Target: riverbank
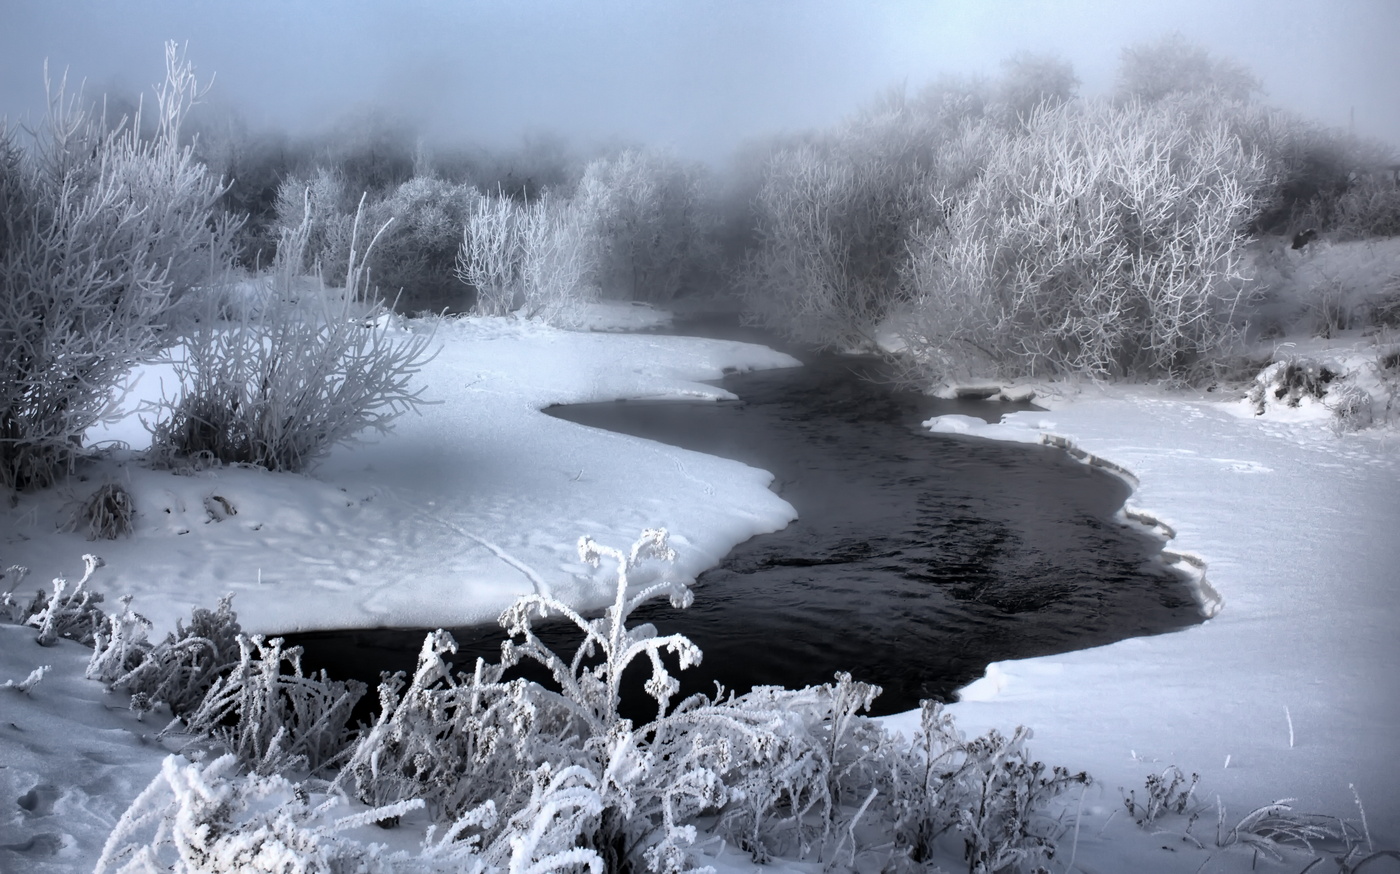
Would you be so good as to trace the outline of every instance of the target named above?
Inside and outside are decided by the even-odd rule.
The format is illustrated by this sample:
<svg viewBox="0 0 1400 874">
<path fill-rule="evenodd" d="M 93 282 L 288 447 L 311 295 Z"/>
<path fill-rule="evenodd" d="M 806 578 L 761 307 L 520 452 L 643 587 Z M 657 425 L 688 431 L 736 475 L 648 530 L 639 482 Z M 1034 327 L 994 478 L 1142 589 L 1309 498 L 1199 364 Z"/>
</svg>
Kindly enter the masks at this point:
<svg viewBox="0 0 1400 874">
<path fill-rule="evenodd" d="M 1127 508 L 1161 521 L 1176 535 L 1168 547 L 1204 560 L 1208 580 L 1224 603 L 1216 616 L 1201 626 L 1060 656 L 993 665 L 951 709 L 966 732 L 1021 723 L 1035 728 L 1034 753 L 1047 762 L 1090 771 L 1096 782 L 1084 796 L 1077 859 L 1082 870 L 1239 871 L 1253 863 L 1247 849 L 1216 847 L 1218 806 L 1223 806 L 1225 833 L 1254 809 L 1287 798 L 1295 813 L 1315 813 L 1365 823 L 1377 848 L 1400 847 L 1400 793 L 1393 764 L 1400 759 L 1400 636 L 1400 599 L 1394 587 L 1400 571 L 1400 442 L 1392 430 L 1336 435 L 1322 406 L 1258 418 L 1242 399 L 1134 386 L 1107 386 L 1043 398 L 1050 412 L 1013 414 L 994 427 L 966 419 L 932 421 L 930 427 L 994 439 L 1066 438 L 1078 448 L 1129 470 L 1138 482 Z M 1124 814 L 1123 791 L 1145 798 L 1144 779 L 1172 767 L 1201 776 L 1190 809 L 1200 809 L 1200 821 L 1166 813 L 1145 833 Z M 1326 344 L 1339 358 L 1363 341 L 1353 337 Z M 908 730 L 913 720 L 907 715 L 888 722 Z"/>
</svg>

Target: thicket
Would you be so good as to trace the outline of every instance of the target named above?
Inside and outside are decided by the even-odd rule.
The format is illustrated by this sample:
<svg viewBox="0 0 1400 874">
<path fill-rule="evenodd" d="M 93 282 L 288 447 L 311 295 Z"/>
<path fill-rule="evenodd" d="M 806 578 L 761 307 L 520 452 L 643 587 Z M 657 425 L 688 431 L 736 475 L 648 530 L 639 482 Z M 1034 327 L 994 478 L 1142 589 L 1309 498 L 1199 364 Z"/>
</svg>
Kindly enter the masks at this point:
<svg viewBox="0 0 1400 874">
<path fill-rule="evenodd" d="M 386 229 L 372 250 L 362 253 L 364 269 L 370 271 L 395 311 L 403 313 L 448 309 L 463 310 L 460 287 L 452 274 L 461 234 L 482 195 L 469 183 L 454 183 L 430 174 L 413 176 L 402 183 L 374 193 L 351 187 L 347 174 L 338 168 L 319 168 L 307 176 L 292 176 L 280 184 L 275 203 L 278 237 L 297 234 L 302 223 L 309 223 L 306 242 L 297 253 L 288 253 L 305 273 L 320 271 L 327 282 L 343 286 L 347 279 L 352 230 L 358 216 L 363 226 Z"/>
<path fill-rule="evenodd" d="M 714 211 L 707 201 L 706 181 L 700 167 L 658 152 L 627 149 L 615 156 L 591 161 L 586 167 L 573 196 L 597 252 L 594 260 L 597 284 L 605 298 L 665 304 L 710 269 L 708 262 L 718 255 L 713 241 Z"/>
<path fill-rule="evenodd" d="M 968 368 L 1014 375 L 1084 374 L 1100 377 L 1179 375 L 1226 349 L 1243 321 L 1238 309 L 1244 292 L 1237 269 L 1245 231 L 1266 178 L 1262 158 L 1245 150 L 1222 122 L 1192 118 L 1194 105 L 1165 101 L 1153 106 L 1092 104 L 1041 109 L 1027 124 L 1025 136 L 993 140 L 986 146 L 984 171 L 949 214 L 944 225 L 911 247 L 915 255 L 907 275 L 912 299 L 899 329 L 907 347 L 937 374 Z"/>
<path fill-rule="evenodd" d="M 166 81 L 156 89 L 154 134 L 143 137 L 144 107 L 130 118 L 112 119 L 91 115 L 80 96 L 68 94 L 65 80 L 49 84 L 48 113 L 25 150 L 13 129 L 0 129 L 0 486 L 12 489 L 45 488 L 74 463 L 85 432 L 108 412 L 114 392 L 133 365 L 156 354 L 179 322 L 177 305 L 189 290 L 223 268 L 231 256 L 231 237 L 237 221 L 216 220 L 215 207 L 225 188 L 179 139 L 182 122 L 201 94 L 191 66 L 172 43 L 166 47 Z"/>
<path fill-rule="evenodd" d="M 1260 234 L 1326 234 L 1330 240 L 1385 235 L 1400 229 L 1400 198 L 1391 152 L 1254 102 L 1261 85 L 1246 69 L 1172 36 L 1123 51 L 1117 91 L 1110 99 L 1078 99 L 1072 68 L 1060 59 L 1022 54 L 1005 63 L 1000 79 L 942 78 L 911 97 L 893 93 L 832 131 L 777 143 L 765 155 L 754 199 L 756 234 L 737 279 L 753 319 L 793 339 L 824 347 L 895 351 L 906 377 L 921 384 L 965 375 L 1085 375 L 1097 378 L 1198 378 L 1234 355 L 1238 341 L 1282 290 L 1266 286 L 1246 259 L 1246 246 Z"/>
<path fill-rule="evenodd" d="M 755 201 L 758 246 L 749 254 L 737 278 L 749 312 L 761 324 L 789 338 L 821 347 L 877 348 L 880 325 L 903 296 L 900 273 L 908 258 L 907 244 L 922 226 L 940 221 L 940 201 L 967 176 L 979 160 L 979 130 L 941 128 L 898 95 L 892 95 L 828 137 L 776 151 L 767 159 L 762 186 Z"/>
<path fill-rule="evenodd" d="M 519 201 L 501 194 L 479 200 L 462 230 L 456 260 L 456 276 L 475 295 L 474 313 L 493 317 L 515 315 L 567 326 L 575 322 L 583 305 L 599 296 L 597 277 L 600 249 L 595 235 L 597 230 L 575 203 L 546 192 L 534 201 Z"/>
<path fill-rule="evenodd" d="M 227 600 L 215 611 L 201 610 L 159 645 L 146 640 L 149 625 L 126 600 L 112 617 L 58 589 L 35 613 L 6 593 L 0 602 L 10 620 L 40 627 L 89 628 L 90 676 L 128 694 L 138 714 L 167 710 L 179 717 L 164 730 L 191 736 L 195 764 L 173 757 L 115 825 L 96 870 L 142 872 L 566 870 L 675 872 L 695 870 L 702 823 L 759 862 L 794 856 L 845 869 L 871 864 L 898 871 L 961 857 L 971 873 L 1026 869 L 1052 858 L 1069 825 L 1050 813 L 1057 796 L 1089 777 L 1036 763 L 1026 753 L 1027 730 L 965 739 L 937 703 L 925 703 L 920 730 L 911 741 L 889 735 L 861 713 L 880 691 L 841 673 L 833 684 L 796 691 L 767 686 L 738 697 L 722 690 L 677 701 L 673 671 L 699 662 L 703 654 L 686 638 L 627 623 L 633 609 L 664 594 L 679 608 L 691 602 L 690 590 L 660 578 L 657 563 L 673 558 L 664 531 L 650 529 L 626 551 L 581 538 L 580 558 L 616 563 L 615 602 L 602 616 L 590 619 L 545 596 L 524 597 L 500 617 L 508 637 L 500 665 L 478 660 L 470 672 L 453 671 L 451 635 L 440 631 L 427 635 L 415 673 L 384 678 L 374 721 L 351 731 L 345 721 L 363 688 L 302 672 L 297 649 L 242 633 Z M 419 809 L 434 823 L 420 852 L 391 851 L 341 837 L 345 829 L 374 822 L 388 828 Z M 621 673 L 635 662 L 645 667 L 656 717 L 637 724 L 619 714 Z M 576 653 L 554 653 L 533 634 L 536 620 L 564 616 L 586 635 Z M 535 661 L 551 673 L 557 692 L 502 673 L 521 658 Z M 368 807 L 333 818 L 350 798 Z M 101 562 L 91 556 L 80 592 Z"/>
<path fill-rule="evenodd" d="M 984 170 L 987 152 L 997 140 L 1020 138 L 1038 107 L 1058 106 L 1072 99 L 1078 82 L 1066 61 L 1023 53 L 1007 61 L 1000 81 L 942 78 L 911 98 L 900 92 L 891 92 L 833 131 L 771 152 L 755 202 L 757 241 L 737 277 L 750 312 L 758 322 L 790 338 L 822 347 L 880 349 L 890 337 L 889 321 L 912 297 L 907 281 L 913 244 L 942 226 L 952 208 Z"/>
</svg>

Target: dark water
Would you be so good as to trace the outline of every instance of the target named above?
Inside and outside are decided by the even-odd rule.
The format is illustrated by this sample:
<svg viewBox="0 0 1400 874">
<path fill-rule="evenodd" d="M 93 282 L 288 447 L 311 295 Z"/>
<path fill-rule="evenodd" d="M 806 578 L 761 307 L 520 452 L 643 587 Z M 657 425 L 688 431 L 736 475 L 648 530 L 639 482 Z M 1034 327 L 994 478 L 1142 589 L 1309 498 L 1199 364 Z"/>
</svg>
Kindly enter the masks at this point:
<svg viewBox="0 0 1400 874">
<path fill-rule="evenodd" d="M 652 622 L 662 633 L 683 632 L 704 650 L 704 663 L 681 674 L 685 692 L 773 684 L 795 687 L 828 682 L 839 669 L 884 687 L 875 712 L 899 712 L 929 697 L 949 700 L 956 688 L 977 678 L 991 661 L 1057 653 L 1175 630 L 1203 620 L 1183 580 L 1156 561 L 1159 543 L 1111 520 L 1130 492 L 1122 481 L 1051 448 L 928 435 L 918 425 L 931 414 L 998 414 L 1019 407 L 991 402 L 946 402 L 891 390 L 866 378 L 881 375 L 878 361 L 807 354 L 804 368 L 727 376 L 722 384 L 742 400 L 718 404 L 629 402 L 558 407 L 547 411 L 563 419 L 736 459 L 775 473 L 774 487 L 801 515 L 788 529 L 744 542 L 696 582 L 694 606 L 678 612 L 663 600 L 641 607 L 631 623 Z M 423 629 L 296 634 L 288 639 L 306 648 L 306 664 L 373 681 L 381 670 L 411 670 Z M 495 626 L 452 630 L 463 650 L 457 664 L 468 669 L 477 654 L 496 661 L 502 632 Z M 556 626 L 541 635 L 561 653 L 575 649 L 568 630 Z"/>
</svg>

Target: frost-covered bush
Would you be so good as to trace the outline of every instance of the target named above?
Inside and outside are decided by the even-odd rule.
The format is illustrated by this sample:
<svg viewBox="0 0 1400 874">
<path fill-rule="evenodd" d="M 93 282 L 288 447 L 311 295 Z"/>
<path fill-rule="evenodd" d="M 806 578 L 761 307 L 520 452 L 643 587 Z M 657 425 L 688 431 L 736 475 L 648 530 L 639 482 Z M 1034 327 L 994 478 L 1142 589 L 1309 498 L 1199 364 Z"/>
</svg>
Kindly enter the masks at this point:
<svg viewBox="0 0 1400 874">
<path fill-rule="evenodd" d="M 1072 66 L 1067 60 L 1051 55 L 1041 55 L 1022 51 L 1003 61 L 1002 72 L 997 94 L 1005 117 L 1005 124 L 1024 125 L 1040 108 L 1060 106 L 1074 99 L 1079 83 Z"/>
<path fill-rule="evenodd" d="M 361 682 L 332 680 L 323 672 L 308 677 L 302 673 L 300 647 L 284 648 L 280 637 L 267 641 L 260 635 L 238 636 L 239 659 L 231 670 L 216 679 L 197 708 L 183 718 L 189 732 L 214 739 L 238 757 L 239 761 L 256 773 L 264 776 L 292 770 L 316 772 L 338 762 L 347 750 L 351 711 L 366 689 Z"/>
<path fill-rule="evenodd" d="M 1389 237 L 1400 236 L 1400 178 L 1393 169 L 1361 165 L 1352 170 L 1345 189 L 1332 206 L 1334 228 L 1339 239 L 1359 239 L 1371 237 Z"/>
<path fill-rule="evenodd" d="M 68 96 L 63 82 L 49 92 L 49 112 L 29 149 L 22 148 L 13 130 L 0 125 L 0 488 L 45 488 L 76 459 L 84 432 L 110 412 L 112 393 L 135 363 L 153 356 L 163 343 L 175 300 L 230 261 L 232 225 L 213 219 L 223 185 L 195 160 L 190 146 L 181 143 L 181 123 L 201 93 L 188 62 L 172 43 L 166 47 L 166 82 L 157 89 L 154 135 L 142 135 L 143 115 L 110 125 L 82 110 L 81 96 Z"/>
<path fill-rule="evenodd" d="M 454 674 L 442 657 L 457 652 L 451 635 L 440 630 L 426 637 L 414 675 L 406 683 L 400 674 L 384 678 L 379 687 L 379 711 L 373 723 L 362 732 L 347 757 L 337 781 L 367 805 L 379 805 L 409 798 L 422 799 L 436 820 L 450 823 L 488 800 L 509 813 L 525 803 L 524 789 L 513 777 L 533 768 L 542 746 L 562 745 L 556 736 L 563 727 L 538 700 L 541 691 L 522 680 L 502 682 L 503 668 L 478 660 L 473 674 Z M 556 741 L 543 745 L 542 738 L 553 735 Z"/>
<path fill-rule="evenodd" d="M 173 755 L 164 760 L 161 772 L 124 813 L 103 848 L 94 874 L 330 874 L 349 871 L 358 874 L 535 874 L 606 873 L 598 854 L 572 845 L 584 820 L 598 812 L 597 792 L 590 775 L 576 768 L 556 772 L 545 766 L 528 775 L 531 799 L 498 840 L 483 843 L 479 828 L 496 826 L 498 816 L 489 802 L 440 832 L 432 827 L 419 851 L 390 850 L 381 844 L 358 842 L 344 833 L 370 824 L 396 819 L 423 806 L 415 800 L 349 814 L 340 795 L 315 793 L 280 776 L 237 775 L 231 754 L 205 764 L 188 763 Z"/>
<path fill-rule="evenodd" d="M 1191 42 L 1177 31 L 1155 40 L 1122 49 L 1117 77 L 1117 89 L 1120 99 L 1152 103 L 1175 95 L 1210 93 L 1227 100 L 1245 101 L 1262 90 L 1261 81 L 1245 67 L 1227 59 L 1216 57 L 1204 48 Z"/>
<path fill-rule="evenodd" d="M 1387 236 L 1400 232 L 1400 196 L 1396 195 L 1395 148 L 1387 143 L 1360 138 L 1343 130 L 1324 126 L 1283 110 L 1214 101 L 1229 112 L 1235 132 L 1247 146 L 1258 151 L 1265 158 L 1269 183 L 1255 228 L 1258 232 L 1290 236 L 1312 229 L 1334 240 L 1352 240 Z"/>
<path fill-rule="evenodd" d="M 279 185 L 275 203 L 278 269 L 290 269 L 293 276 L 319 274 L 331 285 L 344 285 L 349 258 L 351 231 L 354 224 L 354 207 L 342 174 L 336 170 L 319 167 L 306 177 L 292 175 Z"/>
<path fill-rule="evenodd" d="M 360 227 L 387 228 L 373 248 L 360 254 L 363 268 L 372 272 L 390 304 L 401 313 L 459 305 L 462 294 L 453 272 L 462 231 L 481 196 L 471 184 L 449 182 L 431 175 L 418 175 L 384 192 L 355 194 L 348 186 L 340 169 L 319 167 L 311 174 L 289 177 L 279 186 L 276 207 L 279 236 L 294 237 L 307 222 L 306 241 L 296 272 L 313 275 L 319 269 L 324 279 L 333 286 L 345 285 L 352 241 L 357 221 L 356 197 L 362 197 L 363 212 L 357 220 Z"/>
<path fill-rule="evenodd" d="M 205 764 L 188 763 L 175 756 L 166 757 L 160 774 L 145 788 L 123 815 L 107 840 L 96 866 L 95 874 L 236 874 L 326 874 L 333 871 L 357 871 L 366 874 L 413 871 L 405 854 L 391 854 L 382 847 L 341 839 L 337 833 L 364 824 L 367 815 L 346 816 L 329 823 L 317 822 L 336 808 L 339 799 L 331 798 L 312 808 L 305 790 L 279 776 L 239 777 L 232 773 L 237 760 L 230 754 Z M 370 811 L 369 816 L 386 816 L 414 806 L 406 803 L 389 811 Z M 449 868 L 422 866 L 419 871 L 445 871 Z"/>
<path fill-rule="evenodd" d="M 1384 422 L 1390 422 L 1400 415 L 1400 348 L 1381 348 L 1370 368 L 1377 381 L 1378 391 L 1379 410 L 1374 410 L 1377 418 Z"/>
<path fill-rule="evenodd" d="M 438 310 L 450 304 L 461 310 L 462 289 L 454 274 L 456 257 L 463 230 L 481 197 L 471 184 L 450 182 L 431 176 L 415 176 L 372 204 L 367 210 L 368 224 L 378 227 L 392 220 L 388 230 L 366 258 L 367 265 L 398 312 L 414 312 L 425 309 Z"/>
<path fill-rule="evenodd" d="M 544 595 L 525 596 L 501 620 L 511 635 L 498 666 L 478 660 L 472 673 L 454 673 L 444 658 L 456 651 L 451 637 L 441 630 L 427 637 L 413 678 L 387 677 L 380 687 L 381 712 L 347 747 L 346 720 L 357 689 L 301 673 L 296 651 L 238 635 L 239 664 L 219 680 L 185 723 L 190 732 L 220 741 L 235 753 L 201 766 L 172 758 L 116 825 L 103 853 L 98 872 L 365 871 L 505 871 L 692 872 L 700 822 L 762 863 L 780 857 L 815 858 L 833 870 L 881 863 L 886 871 L 964 856 L 970 871 L 990 874 L 1052 858 L 1062 824 L 1047 814 L 1057 795 L 1089 778 L 1033 762 L 1024 750 L 1029 731 L 965 740 L 938 705 L 925 704 L 922 731 L 911 744 L 860 715 L 880 690 L 840 673 L 833 684 L 801 690 L 761 687 L 744 694 L 691 695 L 680 701 L 673 670 L 698 662 L 701 652 L 682 635 L 660 635 L 652 625 L 626 626 L 635 607 L 661 593 L 688 604 L 690 590 L 666 580 L 651 562 L 673 558 L 663 530 L 649 530 L 627 551 L 580 539 L 582 559 L 617 563 L 614 603 L 592 620 Z M 146 659 L 145 626 L 128 606 L 99 641 L 95 673 L 111 677 Z M 345 829 L 371 824 L 390 828 L 420 809 L 434 822 L 417 853 L 351 841 Z M 651 670 L 644 689 L 657 714 L 639 724 L 622 715 L 622 673 L 635 662 Z M 533 633 L 534 621 L 562 615 L 585 635 L 573 654 L 554 653 Z M 503 675 L 523 658 L 546 667 L 557 691 Z M 337 767 L 333 782 L 290 783 L 273 770 Z M 361 814 L 332 818 L 345 792 L 368 807 Z M 253 773 L 235 776 L 238 762 Z"/>
<path fill-rule="evenodd" d="M 877 726 L 855 716 L 879 690 L 843 677 L 834 685 L 799 691 L 760 689 L 739 697 L 693 695 L 673 704 L 678 685 L 666 661 L 674 657 L 682 668 L 698 660 L 700 652 L 681 635 L 659 636 L 651 626 L 626 627 L 626 618 L 641 603 L 664 592 L 686 604 L 690 592 L 665 581 L 633 589 L 645 560 L 671 556 L 663 531 L 649 531 L 626 553 L 584 538 L 579 547 L 585 559 L 617 562 L 616 600 L 601 618 L 591 620 L 543 595 L 523 598 L 501 617 L 513 639 L 503 648 L 502 666 L 478 662 L 473 673 L 453 675 L 441 658 L 455 650 L 450 637 L 441 631 L 427 638 L 412 680 L 390 679 L 380 686 L 381 713 L 358 739 L 338 780 L 371 806 L 420 797 L 438 822 L 449 822 L 489 802 L 500 815 L 497 823 L 479 826 L 485 842 L 500 841 L 511 822 L 520 823 L 535 791 L 512 776 L 538 768 L 579 769 L 597 794 L 598 809 L 580 823 L 579 844 L 605 860 L 608 870 L 687 871 L 687 849 L 697 837 L 692 819 L 705 813 L 720 814 L 722 825 L 758 858 L 772 851 L 806 852 L 839 846 L 845 805 L 863 800 L 873 782 L 874 754 L 882 736 Z M 655 702 L 657 716 L 638 726 L 620 714 L 622 672 L 638 659 L 651 665 L 645 693 Z M 563 615 L 585 633 L 584 643 L 570 657 L 554 653 L 533 634 L 532 622 L 551 615 Z M 525 657 L 546 667 L 559 693 L 519 680 L 502 682 L 503 669 Z"/>
<path fill-rule="evenodd" d="M 120 484 L 110 482 L 101 486 L 74 509 L 65 529 L 71 531 L 84 530 L 86 537 L 89 541 L 100 539 L 113 540 L 120 536 L 126 536 L 132 532 L 135 510 L 133 498 Z"/>
<path fill-rule="evenodd" d="M 1257 375 L 1246 396 L 1254 407 L 1257 415 L 1262 415 L 1269 406 L 1280 405 L 1297 409 L 1305 400 L 1320 400 L 1327 396 L 1330 385 L 1342 375 L 1335 367 L 1313 359 L 1299 356 L 1272 363 Z"/>
<path fill-rule="evenodd" d="M 704 200 L 701 168 L 665 154 L 627 149 L 612 158 L 598 159 L 588 164 L 573 196 L 582 222 L 591 226 L 591 236 L 596 246 L 596 281 L 604 298 L 668 303 L 716 251 L 710 237 L 714 221 Z"/>
<path fill-rule="evenodd" d="M 935 853 L 941 836 L 954 833 L 961 838 L 970 873 L 990 874 L 1053 858 L 1060 824 L 1044 815 L 1047 804 L 1071 787 L 1090 783 L 1087 773 L 1072 774 L 1060 767 L 1049 768 L 1031 759 L 1024 748 L 1030 729 L 1018 728 L 1010 739 L 995 731 L 969 741 L 954 726 L 951 718 L 938 703 L 925 701 L 922 706 L 920 728 L 906 756 L 896 758 L 890 776 L 890 813 L 897 846 L 914 862 L 927 862 Z"/>
<path fill-rule="evenodd" d="M 121 598 L 122 612 L 105 617 L 103 628 L 94 635 L 93 652 L 86 670 L 86 677 L 105 683 L 109 688 L 130 695 L 130 708 L 140 714 L 164 705 L 176 716 L 184 716 L 199 706 L 212 685 L 239 663 L 241 629 L 231 605 L 231 596 L 221 599 L 216 609 L 195 608 L 187 627 L 182 619 L 177 622 L 177 629 L 158 644 L 152 645 L 147 638 L 151 623 L 131 608 L 131 596 Z"/>
<path fill-rule="evenodd" d="M 479 200 L 464 229 L 456 263 L 456 277 L 476 291 L 475 313 L 494 316 L 515 315 L 561 325 L 572 324 L 581 306 L 599 295 L 595 280 L 597 248 L 591 227 L 575 204 L 546 192 L 534 201 L 518 202 L 500 195 Z"/>
<path fill-rule="evenodd" d="M 1245 150 L 1222 122 L 1183 117 L 1179 104 L 1168 101 L 1153 107 L 1096 103 L 1042 110 L 1029 124 L 1024 136 L 990 142 L 984 171 L 940 228 L 912 244 L 916 254 L 907 274 L 913 301 L 899 327 L 906 346 L 934 378 L 971 369 L 1015 375 L 1070 373 L 1112 377 L 1182 374 L 1229 346 L 1237 333 L 1242 289 L 1237 277 L 1240 245 L 1264 178 L 1261 158 Z"/>
<path fill-rule="evenodd" d="M 74 585 L 64 577 L 54 578 L 52 595 L 39 589 L 29 601 L 14 598 L 14 590 L 28 573 L 24 567 L 10 567 L 5 575 L 15 577 L 7 591 L 0 595 L 0 604 L 13 622 L 38 628 L 37 642 L 43 646 L 52 646 L 60 637 L 91 646 L 105 621 L 105 615 L 98 605 L 103 601 L 103 595 L 87 587 L 95 571 L 104 565 L 103 559 L 95 555 L 84 554 L 84 576 Z"/>
<path fill-rule="evenodd" d="M 319 276 L 305 282 L 298 272 L 311 223 L 303 222 L 297 233 L 284 235 L 273 277 L 274 295 L 259 309 L 244 308 L 226 323 L 212 302 L 184 336 L 183 355 L 172 361 L 185 393 L 165 402 L 167 416 L 153 429 L 153 445 L 168 456 L 187 457 L 206 455 L 225 463 L 248 463 L 274 470 L 300 471 L 338 443 L 347 442 L 366 427 L 386 432 L 395 416 L 420 404 L 422 388 L 410 388 L 412 378 L 430 357 L 431 337 L 403 335 L 393 329 L 391 319 L 380 303 L 360 304 L 355 298 L 369 296 L 369 278 L 363 267 L 358 224 L 352 227 L 347 287 L 343 291 L 328 289 Z"/>
<path fill-rule="evenodd" d="M 1352 383 L 1345 383 L 1329 393 L 1327 405 L 1332 412 L 1332 426 L 1335 432 L 1339 434 L 1361 430 L 1371 426 L 1375 420 L 1375 405 L 1371 394 L 1361 387 Z"/>
<path fill-rule="evenodd" d="M 822 141 L 779 150 L 770 157 L 755 205 L 759 238 L 739 276 L 748 309 L 765 326 L 797 341 L 834 348 L 876 348 L 882 321 L 905 297 L 900 278 L 909 261 L 909 243 L 941 222 L 945 206 L 976 174 L 988 128 L 974 124 L 948 129 L 895 94 Z"/>
<path fill-rule="evenodd" d="M 1130 790 L 1124 794 L 1124 805 L 1128 813 L 1138 825 L 1150 829 L 1163 814 L 1185 815 L 1190 808 L 1193 822 L 1199 811 L 1192 806 L 1194 791 L 1199 781 L 1199 774 L 1193 773 L 1188 780 L 1185 774 L 1175 766 L 1170 766 L 1160 773 L 1148 775 L 1145 780 L 1143 797 L 1139 800 L 1136 790 Z"/>
</svg>

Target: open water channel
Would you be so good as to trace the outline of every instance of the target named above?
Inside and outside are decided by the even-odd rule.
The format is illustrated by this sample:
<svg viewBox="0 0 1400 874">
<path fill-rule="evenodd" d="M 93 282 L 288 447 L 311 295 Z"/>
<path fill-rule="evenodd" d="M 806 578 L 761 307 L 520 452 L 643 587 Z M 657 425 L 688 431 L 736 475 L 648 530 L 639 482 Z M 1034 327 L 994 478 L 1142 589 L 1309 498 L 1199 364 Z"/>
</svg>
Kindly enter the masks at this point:
<svg viewBox="0 0 1400 874">
<path fill-rule="evenodd" d="M 652 622 L 662 634 L 683 632 L 704 651 L 703 663 L 680 674 L 683 693 L 776 684 L 794 688 L 831 681 L 837 670 L 884 688 L 873 709 L 878 714 L 912 709 L 924 698 L 950 700 L 957 688 L 977 678 L 991 662 L 1074 650 L 1179 629 L 1204 619 L 1184 580 L 1158 561 L 1160 542 L 1113 520 L 1130 488 L 1113 474 L 1075 461 L 1056 448 L 928 434 L 919 424 L 933 415 L 959 413 L 992 417 L 1027 406 L 990 401 L 944 401 L 887 387 L 878 360 L 799 352 L 802 368 L 729 375 L 721 384 L 740 398 L 730 402 L 625 402 L 554 407 L 546 412 L 567 420 L 735 459 L 774 473 L 774 489 L 796 508 L 800 518 L 782 531 L 749 539 L 696 581 L 694 606 L 678 612 L 663 598 L 634 612 L 632 623 Z M 305 647 L 305 665 L 376 683 L 381 670 L 412 670 L 424 629 L 376 629 L 290 635 L 287 642 Z M 503 632 L 492 625 L 451 629 L 459 644 L 458 666 L 469 670 L 477 655 L 496 661 Z M 562 654 L 574 652 L 572 627 L 543 625 L 539 635 Z M 696 323 L 676 333 L 735 336 L 725 325 Z M 644 666 L 637 664 L 629 696 L 637 703 Z"/>
</svg>

